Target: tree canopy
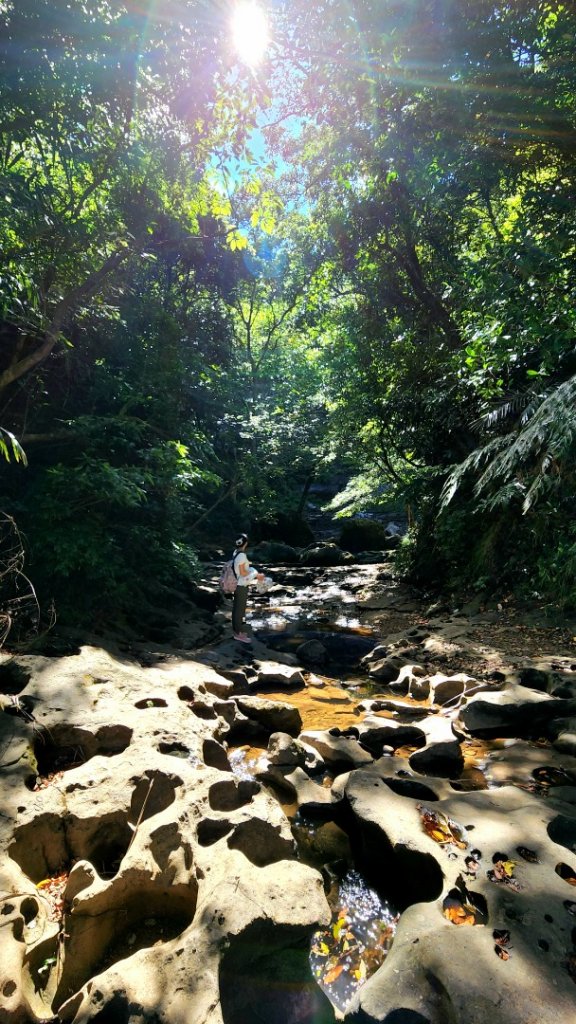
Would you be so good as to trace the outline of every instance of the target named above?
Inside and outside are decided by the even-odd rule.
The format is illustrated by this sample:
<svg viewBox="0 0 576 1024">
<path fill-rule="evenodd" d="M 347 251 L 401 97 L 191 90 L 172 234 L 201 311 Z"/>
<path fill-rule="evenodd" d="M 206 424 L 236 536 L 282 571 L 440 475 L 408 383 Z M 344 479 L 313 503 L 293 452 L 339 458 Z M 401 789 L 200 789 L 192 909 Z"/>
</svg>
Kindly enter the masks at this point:
<svg viewBox="0 0 576 1024">
<path fill-rule="evenodd" d="M 281 0 L 267 7 L 271 45 L 260 63 L 242 63 L 229 33 L 232 5 L 200 0 L 72 0 L 0 0 L 0 454 L 3 458 L 3 513 L 24 539 L 30 577 L 63 618 L 85 623 L 125 620 L 192 576 L 211 529 L 221 537 L 275 509 L 299 512 L 310 479 L 343 464 L 350 482 L 335 504 L 343 515 L 404 501 L 412 525 L 400 557 L 411 578 L 431 588 L 517 589 L 575 601 L 576 529 L 573 525 L 575 353 L 576 15 L 571 5 L 544 0 L 376 0 Z"/>
</svg>

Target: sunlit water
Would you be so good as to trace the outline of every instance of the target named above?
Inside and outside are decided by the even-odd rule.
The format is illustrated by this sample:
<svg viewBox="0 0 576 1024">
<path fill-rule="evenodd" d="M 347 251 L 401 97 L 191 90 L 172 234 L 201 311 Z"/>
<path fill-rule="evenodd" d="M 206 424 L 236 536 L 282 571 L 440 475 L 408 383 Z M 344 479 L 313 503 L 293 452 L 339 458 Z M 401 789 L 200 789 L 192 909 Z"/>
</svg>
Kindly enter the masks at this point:
<svg viewBox="0 0 576 1024">
<path fill-rule="evenodd" d="M 394 910 L 369 887 L 358 872 L 350 870 L 343 879 L 332 901 L 333 913 L 330 925 L 315 932 L 312 938 L 310 950 L 310 962 L 313 975 L 334 1006 L 341 1011 L 345 1011 L 353 996 L 369 977 L 382 965 L 390 948 L 398 919 Z"/>
<path fill-rule="evenodd" d="M 228 760 L 234 776 L 240 780 L 253 780 L 257 771 L 265 767 L 266 761 L 265 752 L 261 751 L 257 748 L 243 747 L 239 747 L 228 752 Z"/>
</svg>

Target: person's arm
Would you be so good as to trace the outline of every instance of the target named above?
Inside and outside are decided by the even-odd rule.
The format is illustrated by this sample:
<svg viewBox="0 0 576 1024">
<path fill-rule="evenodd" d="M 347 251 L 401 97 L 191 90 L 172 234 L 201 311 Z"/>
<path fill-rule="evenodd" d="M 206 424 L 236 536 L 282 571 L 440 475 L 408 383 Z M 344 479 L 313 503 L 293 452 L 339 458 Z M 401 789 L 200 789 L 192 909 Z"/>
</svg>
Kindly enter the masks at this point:
<svg viewBox="0 0 576 1024">
<path fill-rule="evenodd" d="M 246 556 L 245 558 L 238 561 L 238 574 L 249 582 L 253 582 L 259 579 L 263 579 L 264 575 L 256 571 L 250 564 Z"/>
</svg>

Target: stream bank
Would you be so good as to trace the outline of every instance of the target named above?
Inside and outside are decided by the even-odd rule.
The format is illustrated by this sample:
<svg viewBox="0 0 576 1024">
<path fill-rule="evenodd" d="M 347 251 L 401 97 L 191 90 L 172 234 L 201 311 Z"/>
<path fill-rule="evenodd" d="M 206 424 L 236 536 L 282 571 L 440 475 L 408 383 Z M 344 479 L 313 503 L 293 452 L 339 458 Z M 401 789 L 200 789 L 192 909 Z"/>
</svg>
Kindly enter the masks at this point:
<svg viewBox="0 0 576 1024">
<path fill-rule="evenodd" d="M 574 665 L 569 633 L 550 627 L 515 622 L 513 610 L 451 614 L 425 607 L 395 582 L 390 566 L 375 564 L 306 571 L 290 566 L 272 571 L 278 586 L 250 611 L 255 640 L 251 651 L 229 640 L 228 609 L 216 613 L 216 639 L 194 651 L 149 644 L 145 650 L 108 652 L 88 646 L 65 658 L 3 655 L 0 663 L 2 774 L 6 796 L 1 822 L 1 1021 L 193 1022 L 197 1024 L 310 1024 L 337 1019 L 438 1024 L 571 1020 L 576 958 L 572 893 L 576 878 L 576 774 L 574 770 Z"/>
</svg>

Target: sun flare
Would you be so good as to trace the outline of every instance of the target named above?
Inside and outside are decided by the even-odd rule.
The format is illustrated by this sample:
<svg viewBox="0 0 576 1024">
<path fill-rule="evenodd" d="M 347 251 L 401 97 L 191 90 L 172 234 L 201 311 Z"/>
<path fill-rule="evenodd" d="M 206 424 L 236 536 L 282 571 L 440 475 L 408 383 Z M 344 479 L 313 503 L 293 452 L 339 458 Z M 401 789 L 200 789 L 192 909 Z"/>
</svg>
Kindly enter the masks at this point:
<svg viewBox="0 0 576 1024">
<path fill-rule="evenodd" d="M 251 66 L 255 66 L 263 60 L 269 45 L 269 34 L 268 23 L 265 12 L 254 0 L 242 0 L 237 5 L 232 16 L 232 35 L 234 47 L 238 55 L 243 62 Z"/>
</svg>

